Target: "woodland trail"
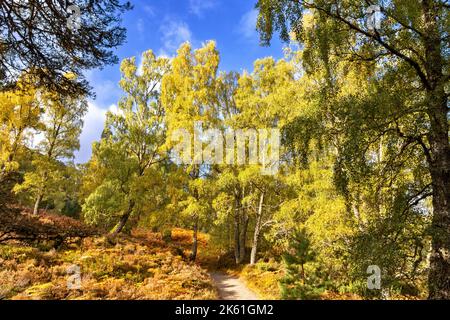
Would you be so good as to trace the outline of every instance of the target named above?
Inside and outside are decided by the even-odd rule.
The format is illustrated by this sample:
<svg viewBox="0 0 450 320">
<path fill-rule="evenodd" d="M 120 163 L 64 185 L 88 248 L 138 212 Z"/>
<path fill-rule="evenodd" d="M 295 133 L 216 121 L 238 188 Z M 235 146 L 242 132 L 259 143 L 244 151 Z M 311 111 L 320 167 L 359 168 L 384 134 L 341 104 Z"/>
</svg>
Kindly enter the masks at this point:
<svg viewBox="0 0 450 320">
<path fill-rule="evenodd" d="M 218 290 L 220 300 L 259 300 L 259 298 L 249 289 L 246 286 L 239 278 L 224 273 L 218 272 L 212 272 L 210 275 L 214 283 Z"/>
</svg>

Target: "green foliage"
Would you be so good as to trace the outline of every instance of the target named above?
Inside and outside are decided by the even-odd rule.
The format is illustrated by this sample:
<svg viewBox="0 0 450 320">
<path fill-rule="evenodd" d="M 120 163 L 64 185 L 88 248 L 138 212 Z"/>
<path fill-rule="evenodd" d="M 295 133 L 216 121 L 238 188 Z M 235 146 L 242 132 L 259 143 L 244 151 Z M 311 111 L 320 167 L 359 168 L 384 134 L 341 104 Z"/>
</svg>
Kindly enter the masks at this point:
<svg viewBox="0 0 450 320">
<path fill-rule="evenodd" d="M 76 191 L 70 185 L 77 181 L 76 176 L 76 170 L 70 162 L 74 157 L 74 151 L 79 149 L 79 138 L 82 129 L 83 123 L 82 119 L 87 111 L 87 101 L 82 97 L 73 97 L 63 96 L 57 93 L 45 92 L 40 95 L 39 102 L 43 105 L 45 111 L 42 116 L 40 131 L 43 137 L 37 146 L 36 151 L 33 155 L 32 165 L 32 169 L 24 173 L 24 181 L 13 188 L 16 193 L 25 193 L 29 196 L 31 201 L 36 201 L 35 208 L 38 209 L 40 204 L 43 199 L 47 201 L 58 202 L 64 201 L 70 198 L 75 201 Z M 67 176 L 71 176 L 72 181 L 68 181 Z M 62 207 L 57 208 L 61 211 Z"/>
<path fill-rule="evenodd" d="M 285 266 L 286 272 L 285 276 L 280 281 L 281 295 L 283 299 L 314 299 L 319 297 L 323 290 L 315 274 L 309 274 L 306 269 L 305 265 L 314 261 L 315 259 L 315 254 L 312 250 L 312 246 L 305 229 L 300 229 L 295 231 L 290 240 L 288 251 L 283 254 L 283 261 Z"/>
<path fill-rule="evenodd" d="M 27 140 L 31 138 L 30 130 L 42 128 L 40 120 L 42 110 L 36 98 L 37 89 L 33 82 L 33 77 L 28 74 L 22 75 L 17 84 L 17 89 L 13 90 L 0 92 L 0 182 L 4 179 L 9 172 L 17 171 L 19 167 L 19 157 L 28 151 L 25 147 Z"/>
<path fill-rule="evenodd" d="M 121 65 L 122 78 L 119 84 L 126 94 L 120 101 L 116 113 L 108 112 L 102 140 L 94 145 L 93 152 L 93 157 L 86 169 L 83 191 L 87 196 L 83 206 L 83 214 L 87 222 L 108 227 L 113 227 L 120 217 L 124 218 L 126 222 L 130 216 L 138 216 L 144 212 L 149 212 L 162 205 L 163 199 L 155 201 L 157 194 L 161 194 L 163 189 L 160 164 L 164 161 L 164 152 L 161 147 L 165 141 L 165 130 L 163 123 L 165 112 L 159 98 L 158 88 L 164 75 L 168 70 L 168 60 L 164 58 L 156 58 L 151 50 L 143 54 L 142 72 L 138 71 L 135 58 L 125 59 Z M 101 175 L 97 175 L 100 169 Z"/>
<path fill-rule="evenodd" d="M 24 204 L 41 199 L 46 207 L 74 217 L 82 204 L 82 218 L 88 223 L 114 230 L 114 234 L 137 227 L 159 231 L 167 246 L 176 241 L 170 232 L 175 226 L 188 228 L 193 231 L 182 235 L 193 242 L 192 259 L 197 253 L 198 231 L 208 232 L 219 255 L 226 258 L 227 266 L 244 263 L 250 254 L 252 266 L 244 268 L 243 274 L 255 285 L 267 288 L 272 298 L 279 279 L 281 297 L 288 299 L 314 299 L 354 293 L 367 298 L 394 297 L 398 295 L 426 296 L 426 277 L 431 275 L 430 296 L 441 294 L 436 288 L 449 279 L 441 272 L 448 262 L 440 261 L 439 248 L 448 251 L 447 216 L 448 134 L 448 45 L 437 39 L 448 32 L 448 14 L 433 0 L 434 11 L 423 5 L 402 1 L 386 2 L 381 30 L 367 30 L 364 24 L 367 2 L 327 1 L 283 1 L 259 0 L 257 27 L 266 45 L 274 32 L 280 32 L 282 39 L 300 42 L 300 50 L 288 49 L 285 58 L 277 61 L 270 57 L 257 60 L 249 73 L 219 72 L 220 57 L 214 42 L 207 42 L 196 50 L 188 43 L 182 44 L 173 59 L 157 58 L 152 51 L 144 52 L 140 69 L 135 58 L 125 59 L 120 66 L 123 95 L 116 110 L 108 112 L 101 140 L 93 144 L 93 156 L 87 164 L 76 166 L 71 163 L 86 109 L 84 98 L 41 92 L 25 81 L 19 84 L 24 91 L 0 92 L 0 166 L 2 176 L 21 168 L 24 180 L 14 188 Z M 196 122 L 203 130 L 216 129 L 223 137 L 235 129 L 279 129 L 281 133 L 280 158 L 274 160 L 280 169 L 273 175 L 263 175 L 261 164 L 239 165 L 235 156 L 227 163 L 203 163 L 195 149 Z M 86 266 L 99 279 L 116 275 L 139 283 L 154 273 L 137 270 L 125 262 L 115 263 L 104 257 Z M 367 265 L 379 265 L 382 270 L 383 291 L 371 291 L 366 287 Z M 189 146 L 184 152 L 192 161 L 180 162 L 174 156 L 180 141 L 174 137 L 181 131 L 187 135 L 182 141 Z M 26 149 L 31 130 L 41 131 L 43 138 L 34 153 Z M 206 138 L 201 136 L 201 151 L 205 150 Z M 424 23 L 430 15 L 437 19 Z"/>
<path fill-rule="evenodd" d="M 333 181 L 335 190 L 343 200 L 339 215 L 347 230 L 338 228 L 339 232 L 328 231 L 317 238 L 323 240 L 334 233 L 340 239 L 327 248 L 320 248 L 319 252 L 332 257 L 339 253 L 338 271 L 333 268 L 330 274 L 335 282 L 347 278 L 345 269 L 358 270 L 356 278 L 360 279 L 367 260 L 382 267 L 386 274 L 386 291 L 400 287 L 423 286 L 424 278 L 421 270 L 425 259 L 422 254 L 423 247 L 430 251 L 430 235 L 435 257 L 442 257 L 438 252 L 448 252 L 450 248 L 448 229 L 448 188 L 441 182 L 449 180 L 448 99 L 449 42 L 445 40 L 449 29 L 447 8 L 439 1 L 416 2 L 406 1 L 374 2 L 381 7 L 379 27 L 371 28 L 367 25 L 369 3 L 362 1 L 337 1 L 333 3 L 324 0 L 304 1 L 282 1 L 258 0 L 257 7 L 259 14 L 257 26 L 263 43 L 269 43 L 273 34 L 278 32 L 283 40 L 296 40 L 302 45 L 297 58 L 306 72 L 298 82 L 308 84 L 308 91 L 303 95 L 312 113 L 301 113 L 287 128 L 285 137 L 290 149 L 302 157 L 302 163 L 306 168 L 317 149 L 324 148 L 332 153 Z M 448 261 L 441 258 L 431 258 L 429 292 L 431 298 L 448 298 L 448 279 L 442 270 L 448 270 Z M 313 211 L 311 218 L 322 224 L 327 220 Z M 309 143 L 315 139 L 319 145 L 309 150 Z M 299 212 L 291 202 L 290 212 Z M 429 199 L 433 192 L 433 204 Z"/>
</svg>

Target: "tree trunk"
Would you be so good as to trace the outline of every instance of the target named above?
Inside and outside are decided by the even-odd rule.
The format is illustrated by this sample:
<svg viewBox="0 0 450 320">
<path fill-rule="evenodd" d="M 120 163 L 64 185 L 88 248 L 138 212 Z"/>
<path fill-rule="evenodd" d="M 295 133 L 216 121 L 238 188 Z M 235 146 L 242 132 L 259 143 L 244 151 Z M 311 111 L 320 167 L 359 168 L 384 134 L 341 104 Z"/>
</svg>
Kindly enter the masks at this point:
<svg viewBox="0 0 450 320">
<path fill-rule="evenodd" d="M 235 195 L 235 199 L 234 218 L 234 249 L 235 263 L 239 265 L 240 257 L 240 250 L 239 245 L 240 245 L 239 241 L 240 227 L 240 219 L 239 214 L 240 206 L 240 202 L 237 195 Z"/>
<path fill-rule="evenodd" d="M 260 232 L 261 230 L 262 219 L 263 209 L 264 197 L 264 193 L 261 193 L 258 211 L 256 218 L 256 221 L 254 235 L 251 253 L 250 260 L 250 264 L 253 265 L 256 263 L 256 258 L 258 246 Z"/>
<path fill-rule="evenodd" d="M 232 222 L 232 218 L 229 214 L 227 217 L 227 249 L 228 251 L 232 251 L 233 249 L 233 235 Z"/>
<path fill-rule="evenodd" d="M 134 201 L 130 201 L 129 206 L 127 210 L 121 217 L 119 222 L 110 234 L 114 237 L 116 236 L 122 231 L 126 224 L 131 214 L 135 204 Z"/>
<path fill-rule="evenodd" d="M 36 215 L 39 213 L 39 207 L 41 202 L 43 198 L 43 197 L 42 193 L 39 193 L 36 200 L 34 207 L 33 214 Z"/>
<path fill-rule="evenodd" d="M 249 218 L 247 214 L 243 208 L 242 222 L 241 225 L 241 229 L 239 241 L 239 247 L 240 251 L 239 258 L 239 264 L 243 263 L 245 259 L 246 253 L 246 242 L 249 219 Z"/>
<path fill-rule="evenodd" d="M 245 196 L 245 187 L 242 187 L 242 189 L 239 193 L 239 211 L 238 209 L 240 224 L 240 231 L 238 235 L 238 239 L 239 245 L 238 244 L 239 251 L 239 255 L 238 264 L 240 264 L 245 260 L 246 248 L 246 243 L 247 233 L 249 218 L 247 214 L 246 210 L 243 206 L 243 200 Z"/>
<path fill-rule="evenodd" d="M 44 171 L 43 176 L 43 178 L 42 176 L 44 182 L 42 186 L 39 188 L 37 197 L 34 208 L 33 213 L 35 215 L 37 215 L 39 212 L 39 207 L 44 195 L 46 191 L 46 186 L 45 184 L 48 178 L 48 172 L 46 171 Z"/>
<path fill-rule="evenodd" d="M 192 250 L 190 258 L 191 261 L 195 261 L 196 259 L 198 247 L 198 217 L 196 217 L 194 222 L 193 231 L 193 239 Z"/>
<path fill-rule="evenodd" d="M 430 266 L 428 283 L 430 299 L 450 299 L 450 154 L 448 114 L 448 98 L 445 90 L 446 82 L 443 72 L 443 61 L 441 43 L 441 35 L 437 23 L 435 2 L 428 0 L 423 0 L 422 5 L 424 25 L 423 42 L 425 49 L 425 66 L 428 83 L 426 95 L 427 111 L 430 121 L 430 131 L 428 137 L 430 148 L 427 158 L 429 164 L 433 190 L 433 214 L 431 230 L 432 240 L 432 246 L 430 258 Z"/>
<path fill-rule="evenodd" d="M 442 109 L 440 119 L 436 119 L 437 117 L 431 121 L 430 149 L 433 160 L 430 168 L 433 190 L 433 214 L 431 230 L 432 240 L 432 250 L 430 258 L 430 267 L 428 284 L 429 286 L 429 299 L 450 299 L 450 149 L 448 141 L 448 126 L 445 114 Z"/>
</svg>

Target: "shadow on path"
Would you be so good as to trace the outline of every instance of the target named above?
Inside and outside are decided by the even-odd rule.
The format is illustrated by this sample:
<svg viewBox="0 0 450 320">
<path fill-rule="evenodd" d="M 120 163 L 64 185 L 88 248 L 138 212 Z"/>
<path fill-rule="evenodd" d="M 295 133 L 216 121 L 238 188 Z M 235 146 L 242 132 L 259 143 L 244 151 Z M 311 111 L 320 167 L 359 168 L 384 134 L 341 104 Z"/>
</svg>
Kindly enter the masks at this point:
<svg viewBox="0 0 450 320">
<path fill-rule="evenodd" d="M 219 299 L 224 300 L 260 300 L 250 289 L 248 289 L 245 285 L 239 278 L 224 273 L 216 272 L 212 272 L 210 275 L 214 283 L 218 290 L 219 295 Z"/>
</svg>

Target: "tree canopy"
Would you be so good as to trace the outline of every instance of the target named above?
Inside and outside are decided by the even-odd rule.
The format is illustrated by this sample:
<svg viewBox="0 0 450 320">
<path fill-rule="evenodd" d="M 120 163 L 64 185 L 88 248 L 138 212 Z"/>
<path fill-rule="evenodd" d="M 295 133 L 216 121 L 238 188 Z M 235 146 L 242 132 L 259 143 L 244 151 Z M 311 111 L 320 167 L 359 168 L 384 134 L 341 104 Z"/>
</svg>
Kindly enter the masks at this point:
<svg viewBox="0 0 450 320">
<path fill-rule="evenodd" d="M 114 0 L 77 1 L 72 4 L 67 1 L 45 1 L 35 0 L 25 1 L 5 0 L 0 3 L 0 83 L 2 87 L 14 85 L 21 74 L 26 71 L 35 73 L 39 82 L 39 86 L 44 86 L 51 91 L 85 93 L 89 92 L 89 86 L 83 75 L 84 70 L 96 68 L 118 62 L 113 50 L 124 42 L 126 30 L 120 26 L 121 16 L 125 11 L 131 9 L 131 3 Z M 79 19 L 72 17 L 78 23 L 76 28 L 71 28 L 68 20 L 74 12 L 69 10 L 71 5 L 76 5 L 79 10 Z M 67 77 L 67 73 L 76 74 L 76 80 Z"/>
</svg>

